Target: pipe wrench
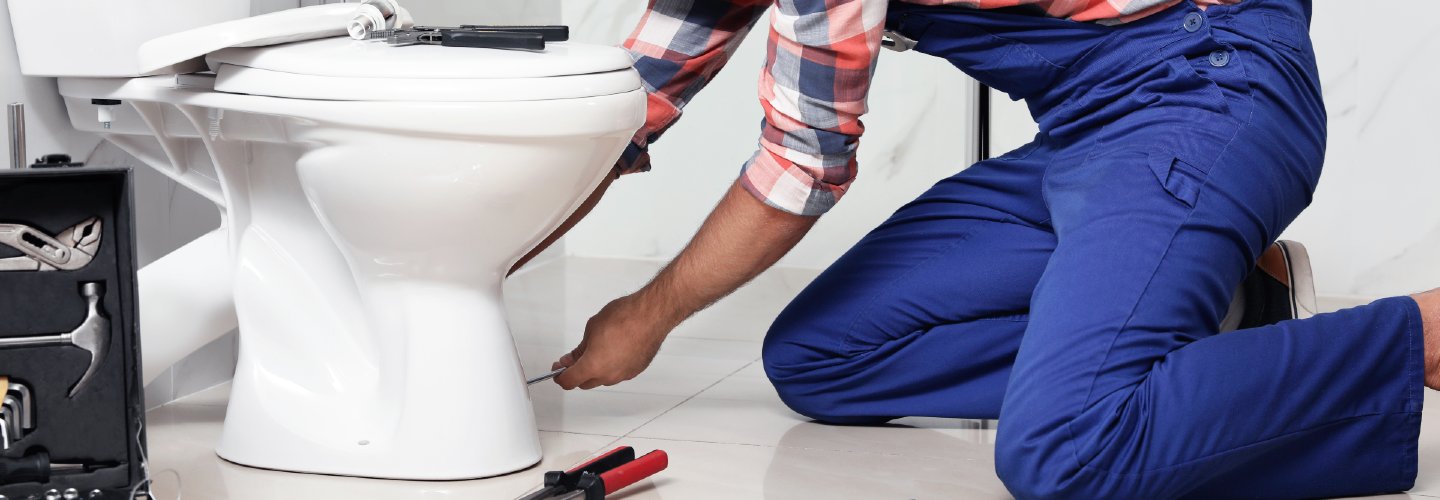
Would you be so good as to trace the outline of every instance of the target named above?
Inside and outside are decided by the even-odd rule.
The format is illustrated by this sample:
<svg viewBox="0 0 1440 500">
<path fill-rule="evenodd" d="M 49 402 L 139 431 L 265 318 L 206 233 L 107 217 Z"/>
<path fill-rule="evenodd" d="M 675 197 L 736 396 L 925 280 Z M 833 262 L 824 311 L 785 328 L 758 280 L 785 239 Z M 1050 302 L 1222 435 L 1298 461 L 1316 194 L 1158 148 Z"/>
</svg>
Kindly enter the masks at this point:
<svg viewBox="0 0 1440 500">
<path fill-rule="evenodd" d="M 52 237 L 43 231 L 24 224 L 0 223 L 0 244 L 19 250 L 24 255 L 8 258 L 0 258 L 0 271 L 73 271 L 83 268 L 93 260 L 101 244 L 101 218 L 92 217 Z"/>
</svg>

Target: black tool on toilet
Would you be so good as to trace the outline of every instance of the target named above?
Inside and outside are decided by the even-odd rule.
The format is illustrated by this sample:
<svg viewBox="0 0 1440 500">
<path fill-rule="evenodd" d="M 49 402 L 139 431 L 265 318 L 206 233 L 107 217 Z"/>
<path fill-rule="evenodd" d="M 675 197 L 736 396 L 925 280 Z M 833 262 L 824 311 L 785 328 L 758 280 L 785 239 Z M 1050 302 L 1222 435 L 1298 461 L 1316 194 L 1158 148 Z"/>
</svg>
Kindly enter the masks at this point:
<svg viewBox="0 0 1440 500">
<path fill-rule="evenodd" d="M 443 27 L 421 26 L 408 29 L 376 30 L 367 35 L 367 39 L 384 41 L 391 46 L 422 45 L 437 45 L 455 47 L 530 50 L 535 51 L 544 50 L 547 42 L 555 42 L 568 40 L 569 32 L 567 26 L 556 25 L 546 26 L 512 26 L 464 25 L 459 27 Z"/>
</svg>

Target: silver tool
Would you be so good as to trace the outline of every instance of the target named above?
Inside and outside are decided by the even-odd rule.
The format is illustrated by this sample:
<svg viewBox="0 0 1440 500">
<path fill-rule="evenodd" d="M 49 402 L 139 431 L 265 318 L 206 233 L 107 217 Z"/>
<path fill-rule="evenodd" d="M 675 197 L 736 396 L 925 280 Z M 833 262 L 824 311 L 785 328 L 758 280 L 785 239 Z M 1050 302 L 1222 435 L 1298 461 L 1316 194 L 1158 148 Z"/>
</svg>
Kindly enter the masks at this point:
<svg viewBox="0 0 1440 500">
<path fill-rule="evenodd" d="M 8 126 L 10 153 L 10 169 L 22 169 L 27 168 L 28 164 L 26 145 L 25 116 L 24 103 L 16 103 L 8 104 Z"/>
<path fill-rule="evenodd" d="M 88 302 L 87 315 L 80 325 L 70 332 L 51 335 L 0 338 L 0 349 L 66 345 L 73 345 L 90 353 L 90 365 L 68 394 L 72 399 L 87 383 L 94 375 L 105 358 L 108 351 L 110 338 L 110 322 L 100 307 L 100 302 L 103 295 L 103 284 L 96 282 L 89 282 L 82 285 L 81 292 Z"/>
<path fill-rule="evenodd" d="M 63 493 L 63 500 L 76 500 L 80 499 L 80 494 L 78 490 L 74 488 L 67 488 Z"/>
<path fill-rule="evenodd" d="M 2 419 L 7 430 L 8 439 L 12 441 L 18 441 L 23 438 L 23 429 L 21 429 L 20 416 L 21 410 L 17 401 L 11 396 L 4 397 L 3 405 L 0 405 L 0 419 Z"/>
<path fill-rule="evenodd" d="M 21 405 L 22 412 L 20 416 L 23 429 L 29 430 L 34 428 L 34 423 L 35 413 L 33 396 L 27 385 L 11 381 L 9 383 L 8 393 L 15 395 Z"/>
<path fill-rule="evenodd" d="M 91 217 L 53 237 L 28 225 L 8 223 L 0 223 L 0 244 L 20 250 L 24 255 L 16 257 L 0 259 L 0 271 L 53 271 L 58 270 L 71 271 L 83 268 L 93 260 L 101 244 L 102 227 L 101 218 Z"/>
<path fill-rule="evenodd" d="M 558 375 L 567 369 L 563 367 L 552 371 L 544 375 L 534 378 L 527 380 L 527 385 L 532 385 L 543 381 L 548 380 Z"/>
<path fill-rule="evenodd" d="M 424 45 L 437 45 L 449 47 L 459 47 L 526 50 L 539 51 L 545 49 L 546 33 L 543 27 L 497 27 L 475 28 L 447 28 L 423 27 L 410 29 L 389 30 L 369 36 L 378 37 L 382 35 L 386 43 L 391 46 Z"/>
<path fill-rule="evenodd" d="M 0 407 L 0 451 L 7 450 L 10 446 L 10 440 L 8 427 L 9 426 L 3 423 L 4 413 L 4 409 Z"/>
</svg>

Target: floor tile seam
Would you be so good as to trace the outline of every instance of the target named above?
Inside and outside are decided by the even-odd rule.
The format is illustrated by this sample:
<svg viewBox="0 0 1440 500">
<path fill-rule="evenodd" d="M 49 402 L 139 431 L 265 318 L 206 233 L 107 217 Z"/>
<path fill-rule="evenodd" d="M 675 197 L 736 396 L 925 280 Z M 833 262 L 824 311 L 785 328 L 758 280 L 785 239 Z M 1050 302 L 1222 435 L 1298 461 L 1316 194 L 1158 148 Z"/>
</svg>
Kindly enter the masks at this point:
<svg viewBox="0 0 1440 500">
<path fill-rule="evenodd" d="M 222 403 L 203 403 L 181 402 L 170 402 L 149 410 L 147 412 L 169 407 L 182 407 L 203 408 L 228 407 L 228 403 L 220 404 Z"/>
<path fill-rule="evenodd" d="M 626 432 L 625 437 L 631 437 L 632 434 L 640 429 L 645 427 L 673 411 L 677 408 L 694 399 L 700 394 L 712 388 L 743 370 L 750 364 L 747 363 L 725 375 L 694 394 L 684 398 L 683 400 L 650 419 L 633 428 Z"/>
<path fill-rule="evenodd" d="M 900 452 L 888 452 L 850 449 L 833 447 L 793 446 L 771 445 L 752 443 L 738 443 L 734 442 L 692 439 L 683 439 L 660 437 L 633 436 L 626 436 L 635 439 L 688 443 L 744 446 L 751 447 L 805 451 L 830 452 L 835 452 L 880 457 L 892 457 L 926 459 L 953 459 L 957 457 L 934 454 L 920 454 Z"/>
<path fill-rule="evenodd" d="M 541 432 L 545 432 L 561 434 L 567 434 L 580 436 L 597 437 L 601 437 L 618 438 L 623 437 L 622 435 L 601 433 L 590 433 L 571 431 L 539 431 Z"/>
</svg>

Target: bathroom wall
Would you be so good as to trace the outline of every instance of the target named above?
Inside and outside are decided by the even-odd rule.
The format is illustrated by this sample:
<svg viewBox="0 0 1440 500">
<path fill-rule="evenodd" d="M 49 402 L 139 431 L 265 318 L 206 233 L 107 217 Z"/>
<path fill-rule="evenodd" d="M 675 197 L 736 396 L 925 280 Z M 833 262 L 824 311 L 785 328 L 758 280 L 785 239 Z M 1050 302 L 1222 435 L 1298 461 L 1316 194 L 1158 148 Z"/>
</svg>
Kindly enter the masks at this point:
<svg viewBox="0 0 1440 500">
<path fill-rule="evenodd" d="M 1317 285 L 1323 292 L 1371 297 L 1400 294 L 1440 287 L 1440 155 L 1435 154 L 1436 137 L 1440 132 L 1440 97 L 1434 90 L 1440 83 L 1440 66 L 1435 65 L 1440 48 L 1440 3 L 1427 0 L 1387 0 L 1383 9 L 1361 8 L 1342 2 L 1315 2 L 1314 36 L 1329 115 L 1329 144 L 1325 169 L 1314 203 L 1285 236 L 1310 244 L 1317 269 Z"/>
<path fill-rule="evenodd" d="M 85 158 L 100 140 L 96 137 L 75 131 L 70 125 L 53 79 L 21 77 L 7 3 L 5 8 L 0 8 L 0 106 L 18 101 L 26 104 L 27 154 L 31 160 L 47 153 L 67 153 L 76 158 Z M 5 140 L 0 140 L 0 149 L 4 154 L 0 158 L 0 169 L 9 168 L 9 129 L 5 122 L 0 121 L 0 130 L 4 131 Z"/>
<path fill-rule="evenodd" d="M 1440 49 L 1440 3 L 1423 0 L 1391 0 L 1384 9 L 1362 9 L 1346 2 L 1315 2 L 1314 36 L 1328 106 L 1330 138 L 1326 171 L 1313 205 L 1284 236 L 1308 243 L 1315 261 L 1319 292 L 1351 302 L 1440 286 L 1440 162 L 1431 146 L 1439 129 L 1433 118 L 1440 115 L 1440 96 L 1431 90 L 1440 82 L 1440 66 L 1429 64 Z M 665 260 L 681 249 L 753 148 L 761 113 L 753 89 L 763 50 L 763 30 L 757 28 L 730 66 L 687 110 L 687 115 L 653 150 L 655 172 L 624 179 L 567 241 L 567 251 L 574 255 Z M 860 176 L 851 192 L 781 264 L 804 267 L 824 267 L 887 215 L 931 183 L 962 168 L 969 147 L 968 81 L 944 64 L 917 53 L 883 53 L 860 152 Z M 638 20 L 644 0 L 568 0 L 562 16 L 587 41 L 612 44 L 623 39 Z M 1023 105 L 998 94 L 994 98 L 993 150 L 996 155 L 1029 141 L 1036 130 Z"/>
</svg>

